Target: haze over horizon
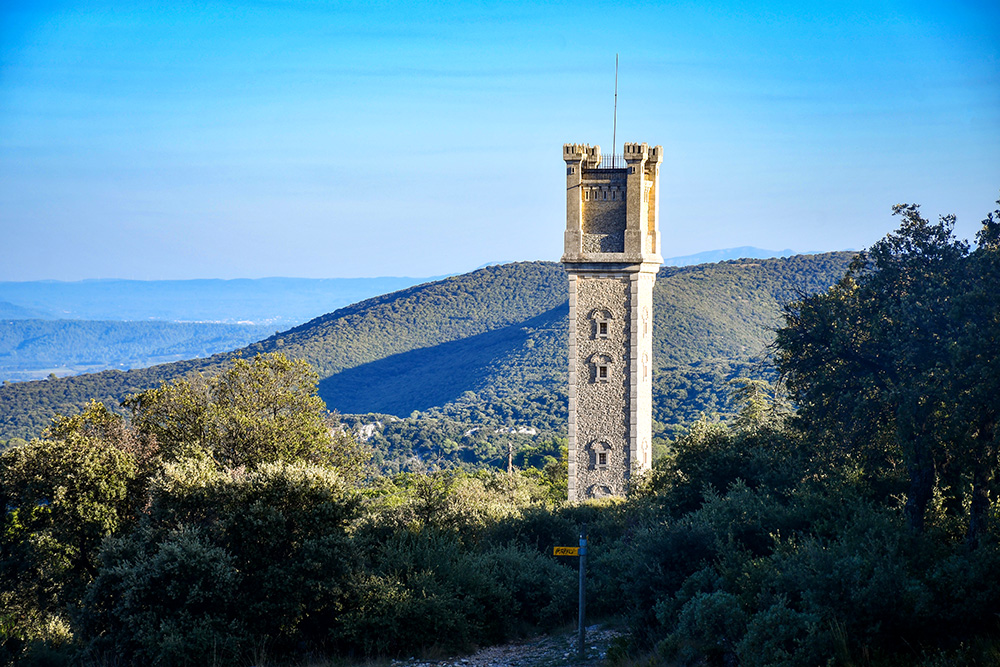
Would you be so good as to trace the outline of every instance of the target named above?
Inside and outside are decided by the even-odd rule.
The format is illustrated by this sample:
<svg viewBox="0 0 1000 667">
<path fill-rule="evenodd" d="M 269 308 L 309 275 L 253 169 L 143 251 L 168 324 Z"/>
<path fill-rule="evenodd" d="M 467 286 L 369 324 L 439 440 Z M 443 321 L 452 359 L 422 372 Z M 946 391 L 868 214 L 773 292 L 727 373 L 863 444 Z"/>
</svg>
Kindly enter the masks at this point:
<svg viewBox="0 0 1000 667">
<path fill-rule="evenodd" d="M 565 205 L 562 143 L 611 144 L 615 52 L 620 53 L 617 152 L 624 140 L 663 144 L 661 223 L 666 257 L 740 246 L 820 251 L 867 247 L 897 226 L 889 211 L 894 203 L 919 202 L 926 217 L 956 213 L 958 235 L 970 239 L 1000 193 L 1000 6 L 985 2 L 849 2 L 830 7 L 790 2 L 711 2 L 649 7 L 639 3 L 326 3 L 292 0 L 281 2 L 152 3 L 66 2 L 5 3 L 0 12 L 0 281 L 31 280 L 427 276 L 461 273 L 495 260 L 560 259 Z"/>
</svg>

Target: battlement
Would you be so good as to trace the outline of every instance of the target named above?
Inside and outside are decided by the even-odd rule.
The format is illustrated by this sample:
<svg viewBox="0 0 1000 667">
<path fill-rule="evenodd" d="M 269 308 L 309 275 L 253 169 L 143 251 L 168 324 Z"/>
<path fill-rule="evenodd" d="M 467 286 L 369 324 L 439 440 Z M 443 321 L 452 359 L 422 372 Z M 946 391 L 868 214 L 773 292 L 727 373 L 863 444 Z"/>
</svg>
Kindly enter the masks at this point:
<svg viewBox="0 0 1000 667">
<path fill-rule="evenodd" d="M 564 160 L 567 162 L 575 162 L 586 161 L 589 165 L 598 164 L 601 160 L 601 150 L 599 145 L 591 146 L 587 144 L 564 144 Z"/>
<path fill-rule="evenodd" d="M 626 161 L 647 160 L 658 163 L 663 161 L 663 149 L 661 145 L 651 146 L 644 142 L 642 143 L 625 143 L 623 156 Z M 601 149 L 599 145 L 592 146 L 588 144 L 564 144 L 563 149 L 564 160 L 568 162 L 577 162 L 585 160 L 589 163 L 601 163 L 602 159 Z"/>
<path fill-rule="evenodd" d="M 663 158 L 662 147 L 633 142 L 624 144 L 624 152 L 622 156 L 602 155 L 599 147 L 585 144 L 565 144 L 563 153 L 566 164 L 566 226 L 563 261 L 575 263 L 597 262 L 661 263 L 658 215 L 658 192 L 659 166 Z"/>
<path fill-rule="evenodd" d="M 629 162 L 647 159 L 649 149 L 648 144 L 644 143 L 624 143 L 624 159 Z"/>
<path fill-rule="evenodd" d="M 624 157 L 626 161 L 631 162 L 645 160 L 656 163 L 662 162 L 663 156 L 663 147 L 659 145 L 652 147 L 645 143 L 626 143 L 624 146 Z"/>
</svg>

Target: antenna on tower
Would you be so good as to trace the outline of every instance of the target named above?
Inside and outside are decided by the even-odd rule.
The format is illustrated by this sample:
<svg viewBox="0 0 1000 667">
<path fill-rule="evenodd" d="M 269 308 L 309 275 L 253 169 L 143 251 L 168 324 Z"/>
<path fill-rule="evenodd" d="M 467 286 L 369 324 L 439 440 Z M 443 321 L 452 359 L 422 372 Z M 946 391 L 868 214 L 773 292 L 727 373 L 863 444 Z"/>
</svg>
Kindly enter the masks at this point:
<svg viewBox="0 0 1000 667">
<path fill-rule="evenodd" d="M 615 80 L 614 103 L 613 135 L 612 150 L 611 149 L 612 158 L 612 167 L 618 166 L 614 164 L 616 152 L 616 136 L 617 114 L 617 100 L 618 78 L 618 65 L 619 57 L 616 52 Z"/>
</svg>

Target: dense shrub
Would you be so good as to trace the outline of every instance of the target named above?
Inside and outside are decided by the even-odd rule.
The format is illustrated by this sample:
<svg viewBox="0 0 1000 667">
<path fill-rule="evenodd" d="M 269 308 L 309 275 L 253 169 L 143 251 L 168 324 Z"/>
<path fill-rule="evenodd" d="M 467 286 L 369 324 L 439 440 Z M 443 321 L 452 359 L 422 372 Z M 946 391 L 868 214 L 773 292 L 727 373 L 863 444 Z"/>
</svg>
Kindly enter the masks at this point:
<svg viewBox="0 0 1000 667">
<path fill-rule="evenodd" d="M 488 527 L 484 532 L 484 543 L 492 545 L 516 544 L 531 550 L 536 550 L 542 553 L 551 553 L 552 547 L 577 544 L 580 526 L 563 514 L 543 505 L 533 505 L 524 509 L 520 514 L 503 519 Z"/>
<path fill-rule="evenodd" d="M 672 523 L 651 525 L 637 530 L 631 538 L 606 549 L 593 551 L 594 591 L 595 602 L 591 606 L 595 612 L 624 612 L 638 641 L 643 644 L 650 643 L 659 636 L 655 607 L 659 601 L 677 591 L 688 577 L 714 559 L 716 555 L 716 542 L 714 533 L 706 526 L 684 519 Z"/>
<path fill-rule="evenodd" d="M 484 551 L 466 550 L 452 534 L 435 531 L 413 532 L 401 531 L 369 553 L 364 567 L 353 582 L 348 609 L 338 622 L 337 641 L 345 648 L 362 654 L 379 655 L 434 650 L 455 651 L 477 644 L 498 642 L 530 629 L 548 628 L 566 620 L 574 610 L 575 578 L 573 572 L 559 565 L 550 557 L 515 546 L 490 548 Z"/>
<path fill-rule="evenodd" d="M 4 452 L 0 457 L 0 570 L 0 600 L 4 644 L 23 646 L 16 637 L 57 640 L 66 634 L 66 610 L 78 602 L 97 571 L 99 546 L 105 537 L 130 525 L 133 501 L 129 493 L 137 468 L 131 456 L 97 439 L 86 437 L 72 437 L 65 440 L 36 441 Z"/>
<path fill-rule="evenodd" d="M 243 579 L 231 555 L 215 544 L 204 529 L 195 528 L 171 530 L 159 535 L 147 526 L 127 537 L 110 541 L 103 554 L 106 564 L 84 603 L 85 615 L 81 625 L 92 638 L 88 651 L 93 655 L 115 656 L 141 664 L 176 665 L 196 664 L 211 655 L 218 664 L 230 664 L 249 637 L 246 624 L 241 617 L 239 600 Z"/>
<path fill-rule="evenodd" d="M 346 529 L 356 510 L 356 500 L 333 471 L 301 465 L 266 464 L 253 471 L 221 473 L 208 461 L 191 460 L 166 467 L 152 490 L 152 504 L 147 519 L 132 534 L 112 540 L 105 546 L 100 574 L 88 592 L 78 621 L 85 637 L 92 637 L 91 652 L 109 652 L 141 662 L 180 664 L 205 646 L 226 647 L 232 660 L 251 637 L 286 652 L 300 641 L 322 642 L 328 625 L 339 613 L 355 557 Z"/>
<path fill-rule="evenodd" d="M 743 637 L 736 648 L 741 664 L 750 667 L 812 667 L 826 663 L 835 653 L 832 635 L 822 631 L 818 616 L 797 611 L 788 607 L 783 599 L 778 599 L 774 604 L 755 613 L 749 620 Z"/>
<path fill-rule="evenodd" d="M 733 661 L 738 643 L 743 638 L 747 623 L 747 615 L 736 597 L 724 591 L 716 591 L 709 593 L 699 593 L 686 602 L 678 615 L 676 631 L 665 642 L 667 653 L 676 652 L 678 658 L 684 662 L 706 659 L 712 664 L 722 664 Z"/>
</svg>

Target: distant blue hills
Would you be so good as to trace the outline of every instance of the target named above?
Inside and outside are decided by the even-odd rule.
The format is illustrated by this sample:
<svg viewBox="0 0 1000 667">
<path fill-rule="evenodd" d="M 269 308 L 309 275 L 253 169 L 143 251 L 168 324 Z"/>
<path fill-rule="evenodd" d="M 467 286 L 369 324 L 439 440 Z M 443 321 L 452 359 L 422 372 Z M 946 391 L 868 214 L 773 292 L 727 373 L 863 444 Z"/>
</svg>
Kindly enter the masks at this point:
<svg viewBox="0 0 1000 667">
<path fill-rule="evenodd" d="M 299 325 L 321 315 L 378 295 L 394 292 L 433 279 L 427 278 L 387 277 L 379 278 L 302 279 L 284 278 L 224 280 L 166 280 L 160 281 L 112 280 L 0 282 L 0 381 L 38 380 L 52 373 L 59 377 L 103 370 L 139 368 L 184 359 L 202 358 L 245 346 L 278 331 Z"/>
<path fill-rule="evenodd" d="M 40 319 L 52 319 L 52 314 L 44 310 L 23 307 L 7 301 L 0 301 L 0 320 L 6 319 L 11 320 Z"/>
<path fill-rule="evenodd" d="M 199 322 L 264 325 L 286 328 L 304 323 L 315 317 L 366 299 L 442 278 L 442 276 L 313 279 L 299 278 L 152 280 L 103 279 L 99 280 L 0 282 L 0 320 L 69 320 Z M 690 255 L 664 258 L 666 266 L 685 266 L 748 258 L 759 259 L 789 257 L 800 253 L 790 250 L 770 250 L 749 246 L 712 250 Z M 489 262 L 484 267 L 508 262 Z"/>
<path fill-rule="evenodd" d="M 145 281 L 109 279 L 105 280 L 0 282 L 0 319 L 15 320 L 33 319 L 68 320 L 196 322 L 269 325 L 285 328 L 305 322 L 317 316 L 368 298 L 395 291 L 435 279 L 404 277 L 301 279 L 297 278 L 162 280 Z"/>
<path fill-rule="evenodd" d="M 690 255 L 664 258 L 664 264 L 668 266 L 685 266 L 741 259 L 763 259 L 787 257 L 798 255 L 808 255 L 819 254 L 826 251 L 815 251 L 799 252 L 788 249 L 775 251 L 749 246 L 742 246 L 726 249 L 712 250 Z"/>
</svg>

